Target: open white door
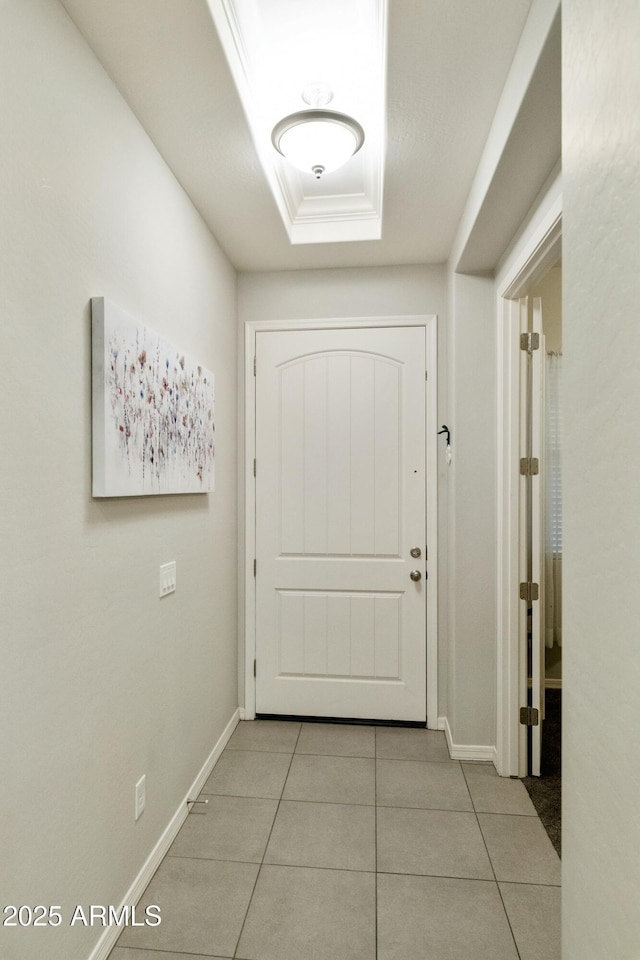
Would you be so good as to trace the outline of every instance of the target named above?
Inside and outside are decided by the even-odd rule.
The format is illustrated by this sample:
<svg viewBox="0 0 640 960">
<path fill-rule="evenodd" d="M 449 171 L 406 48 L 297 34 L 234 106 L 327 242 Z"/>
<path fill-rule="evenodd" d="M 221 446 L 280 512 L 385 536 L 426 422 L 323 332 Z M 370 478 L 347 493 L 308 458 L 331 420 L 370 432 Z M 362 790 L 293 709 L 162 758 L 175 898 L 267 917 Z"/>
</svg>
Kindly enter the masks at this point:
<svg viewBox="0 0 640 960">
<path fill-rule="evenodd" d="M 519 532 L 520 556 L 520 685 L 521 729 L 519 774 L 541 776 L 542 727 L 544 716 L 544 518 L 542 472 L 544 391 L 544 338 L 542 332 L 542 307 L 540 298 L 533 298 L 531 308 L 527 297 L 519 301 L 521 342 L 520 394 L 520 528 Z"/>
<path fill-rule="evenodd" d="M 531 444 L 532 456 L 538 460 L 539 468 L 538 473 L 531 477 L 531 581 L 539 585 L 538 599 L 532 602 L 531 629 L 531 704 L 533 715 L 538 721 L 532 725 L 531 760 L 531 775 L 540 777 L 541 773 L 542 734 L 545 711 L 544 576 L 544 533 L 543 466 L 544 438 L 543 434 L 544 390 L 544 363 L 545 347 L 542 329 L 542 298 L 533 298 L 532 333 L 538 337 L 539 348 L 531 352 Z"/>
<path fill-rule="evenodd" d="M 518 300 L 520 344 L 519 396 L 519 445 L 518 454 L 521 467 L 519 477 L 518 577 L 520 585 L 520 596 L 518 626 L 519 649 L 518 666 L 518 701 L 520 717 L 518 748 L 518 776 L 523 777 L 529 774 L 529 746 L 528 727 L 523 721 L 523 710 L 530 706 L 530 690 L 528 680 L 530 673 L 530 603 L 522 594 L 522 585 L 530 581 L 530 486 L 528 477 L 522 472 L 522 464 L 530 455 L 530 352 L 523 348 L 523 339 L 529 337 L 529 302 L 527 296 Z"/>
<path fill-rule="evenodd" d="M 415 721 L 426 722 L 425 331 L 423 327 L 259 331 L 256 335 L 256 713 L 261 714 Z"/>
</svg>

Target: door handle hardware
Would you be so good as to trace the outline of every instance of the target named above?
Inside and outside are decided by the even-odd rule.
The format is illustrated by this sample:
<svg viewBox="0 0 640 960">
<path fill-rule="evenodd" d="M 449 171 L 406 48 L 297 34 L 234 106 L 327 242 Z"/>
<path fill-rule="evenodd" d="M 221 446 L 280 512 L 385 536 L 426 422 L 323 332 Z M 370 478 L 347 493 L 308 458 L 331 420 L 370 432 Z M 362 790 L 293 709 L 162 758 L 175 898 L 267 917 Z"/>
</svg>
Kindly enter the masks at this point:
<svg viewBox="0 0 640 960">
<path fill-rule="evenodd" d="M 410 573 L 410 578 L 413 582 L 417 582 L 421 580 L 422 579 L 422 575 L 420 571 L 418 570 L 412 570 Z"/>
<path fill-rule="evenodd" d="M 419 547 L 415 547 L 410 550 L 410 554 L 412 558 L 419 558 L 421 555 L 421 550 Z"/>
</svg>

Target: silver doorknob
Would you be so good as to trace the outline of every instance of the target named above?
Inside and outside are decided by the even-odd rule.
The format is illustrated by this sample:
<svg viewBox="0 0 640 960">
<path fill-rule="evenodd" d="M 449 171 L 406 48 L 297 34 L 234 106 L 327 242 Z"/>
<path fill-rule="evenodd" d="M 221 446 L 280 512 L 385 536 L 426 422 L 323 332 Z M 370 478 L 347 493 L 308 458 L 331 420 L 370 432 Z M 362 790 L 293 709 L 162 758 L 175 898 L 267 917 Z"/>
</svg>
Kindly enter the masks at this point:
<svg viewBox="0 0 640 960">
<path fill-rule="evenodd" d="M 417 582 L 421 580 L 422 576 L 421 572 L 418 570 L 412 570 L 410 573 L 410 578 L 413 582 Z"/>
<path fill-rule="evenodd" d="M 412 558 L 419 558 L 421 555 L 421 551 L 420 547 L 415 547 L 410 550 L 410 554 Z"/>
</svg>

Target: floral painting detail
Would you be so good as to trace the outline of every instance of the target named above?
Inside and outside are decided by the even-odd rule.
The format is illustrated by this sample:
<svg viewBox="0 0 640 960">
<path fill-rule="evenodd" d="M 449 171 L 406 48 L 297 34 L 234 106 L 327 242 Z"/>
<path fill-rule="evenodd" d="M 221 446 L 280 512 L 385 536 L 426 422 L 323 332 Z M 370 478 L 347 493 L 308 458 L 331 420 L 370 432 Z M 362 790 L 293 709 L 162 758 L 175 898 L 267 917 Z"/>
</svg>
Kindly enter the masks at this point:
<svg viewBox="0 0 640 960">
<path fill-rule="evenodd" d="M 138 323 L 104 298 L 92 298 L 93 496 L 110 497 L 212 491 L 214 482 L 215 427 L 214 418 L 214 375 L 148 328 Z"/>
</svg>

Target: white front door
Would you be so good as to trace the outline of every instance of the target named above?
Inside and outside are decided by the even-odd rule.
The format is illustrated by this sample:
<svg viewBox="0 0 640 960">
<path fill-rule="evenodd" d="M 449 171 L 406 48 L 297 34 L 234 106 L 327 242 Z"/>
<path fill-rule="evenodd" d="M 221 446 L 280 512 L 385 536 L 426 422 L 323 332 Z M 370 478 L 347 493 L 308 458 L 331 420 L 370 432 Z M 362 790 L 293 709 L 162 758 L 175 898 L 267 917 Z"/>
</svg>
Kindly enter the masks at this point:
<svg viewBox="0 0 640 960">
<path fill-rule="evenodd" d="M 425 412 L 425 327 L 390 327 L 260 332 L 256 333 L 256 713 L 263 714 L 417 721 L 426 720 Z"/>
</svg>

